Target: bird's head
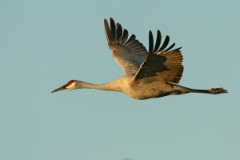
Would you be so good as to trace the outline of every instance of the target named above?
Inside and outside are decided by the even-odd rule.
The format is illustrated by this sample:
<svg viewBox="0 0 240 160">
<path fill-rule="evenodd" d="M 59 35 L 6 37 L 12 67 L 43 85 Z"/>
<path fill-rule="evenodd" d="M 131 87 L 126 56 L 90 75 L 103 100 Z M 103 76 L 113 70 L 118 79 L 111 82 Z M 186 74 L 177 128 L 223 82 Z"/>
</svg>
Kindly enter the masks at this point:
<svg viewBox="0 0 240 160">
<path fill-rule="evenodd" d="M 71 81 L 67 81 L 69 82 L 64 85 L 56 89 L 51 92 L 52 93 L 64 90 L 71 90 L 76 89 L 77 84 L 76 81 L 77 80 L 69 80 Z"/>
</svg>

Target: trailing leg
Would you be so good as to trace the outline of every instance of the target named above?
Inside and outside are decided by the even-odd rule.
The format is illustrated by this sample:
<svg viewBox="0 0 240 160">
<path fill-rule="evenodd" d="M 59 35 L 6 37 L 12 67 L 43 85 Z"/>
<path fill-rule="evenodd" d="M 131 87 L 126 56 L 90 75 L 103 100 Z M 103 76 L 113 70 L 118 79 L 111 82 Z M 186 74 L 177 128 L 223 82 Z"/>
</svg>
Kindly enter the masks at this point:
<svg viewBox="0 0 240 160">
<path fill-rule="evenodd" d="M 198 93 L 213 94 L 217 94 L 228 93 L 228 91 L 222 88 L 218 88 L 204 89 L 193 89 L 185 87 L 179 85 L 175 85 L 174 88 L 176 91 L 177 92 L 172 94 L 177 94 L 192 93 Z"/>
</svg>

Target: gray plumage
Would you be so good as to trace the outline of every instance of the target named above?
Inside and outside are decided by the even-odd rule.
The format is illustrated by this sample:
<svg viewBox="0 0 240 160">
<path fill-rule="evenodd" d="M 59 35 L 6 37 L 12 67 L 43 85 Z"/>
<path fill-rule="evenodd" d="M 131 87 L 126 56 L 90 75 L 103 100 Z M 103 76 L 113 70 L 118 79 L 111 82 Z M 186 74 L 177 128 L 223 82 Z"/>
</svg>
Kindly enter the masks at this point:
<svg viewBox="0 0 240 160">
<path fill-rule="evenodd" d="M 109 47 L 115 60 L 123 70 L 125 76 L 110 82 L 102 84 L 95 84 L 74 80 L 69 81 L 68 83 L 52 91 L 52 93 L 62 90 L 68 90 L 86 88 L 123 92 L 133 98 L 138 99 L 145 99 L 165 96 L 174 94 L 197 93 L 204 93 L 213 94 L 228 93 L 224 88 L 213 88 L 209 90 L 205 90 L 193 89 L 178 85 L 183 73 L 183 67 L 182 63 L 183 59 L 181 52 L 181 47 L 174 49 L 175 43 L 169 45 L 170 39 L 169 35 L 163 38 L 159 29 L 157 32 L 156 42 L 154 43 L 153 33 L 149 30 L 149 50 L 147 51 L 143 44 L 139 42 L 134 34 L 129 36 L 128 30 L 122 28 L 120 24 L 115 22 L 111 17 L 110 20 L 110 24 L 105 18 L 104 22 L 105 32 Z"/>
<path fill-rule="evenodd" d="M 108 43 L 109 47 L 113 54 L 113 56 L 116 61 L 120 66 L 124 72 L 125 76 L 132 76 L 136 73 L 140 66 L 146 58 L 148 54 L 148 53 L 144 46 L 137 40 L 135 35 L 131 35 L 129 39 L 128 36 L 128 32 L 125 28 L 122 33 L 122 28 L 120 24 L 119 23 L 115 24 L 114 20 L 110 17 L 110 27 L 106 19 L 104 21 L 105 30 Z"/>
</svg>

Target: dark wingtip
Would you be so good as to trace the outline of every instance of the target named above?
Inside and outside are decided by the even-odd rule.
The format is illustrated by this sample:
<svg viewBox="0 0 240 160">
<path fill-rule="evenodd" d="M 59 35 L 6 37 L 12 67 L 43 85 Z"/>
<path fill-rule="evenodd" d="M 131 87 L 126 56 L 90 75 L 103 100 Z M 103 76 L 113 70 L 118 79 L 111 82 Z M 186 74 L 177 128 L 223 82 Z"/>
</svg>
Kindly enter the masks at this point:
<svg viewBox="0 0 240 160">
<path fill-rule="evenodd" d="M 167 35 L 165 38 L 165 39 L 162 45 L 159 50 L 159 51 L 163 51 L 167 46 L 170 40 L 170 37 Z"/>
<path fill-rule="evenodd" d="M 156 52 L 158 49 L 161 43 L 161 33 L 159 29 L 157 32 L 157 38 L 155 44 L 154 50 L 152 51 Z"/>
<path fill-rule="evenodd" d="M 107 19 L 104 19 L 104 25 L 106 36 L 106 37 L 109 45 L 112 39 L 112 35 L 110 29 L 109 23 L 108 23 Z"/>
<path fill-rule="evenodd" d="M 152 31 L 150 29 L 149 34 L 149 53 L 152 53 L 153 51 L 153 44 L 154 46 L 153 41 L 154 41 Z"/>
<path fill-rule="evenodd" d="M 114 21 L 115 20 L 111 17 L 110 16 L 110 21 Z"/>
<path fill-rule="evenodd" d="M 175 49 L 169 52 L 181 51 L 182 47 L 179 47 Z"/>
<path fill-rule="evenodd" d="M 113 18 L 110 17 L 110 30 L 112 38 L 111 40 L 115 40 L 116 38 L 116 33 L 117 35 L 116 28 L 116 24 Z"/>
</svg>

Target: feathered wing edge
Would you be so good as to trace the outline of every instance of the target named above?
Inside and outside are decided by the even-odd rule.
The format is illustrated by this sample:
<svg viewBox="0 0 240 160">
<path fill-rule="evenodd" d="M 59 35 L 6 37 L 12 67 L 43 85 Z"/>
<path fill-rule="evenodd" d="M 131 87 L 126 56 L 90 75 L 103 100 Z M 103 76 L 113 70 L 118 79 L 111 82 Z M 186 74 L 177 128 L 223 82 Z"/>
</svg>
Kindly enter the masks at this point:
<svg viewBox="0 0 240 160">
<path fill-rule="evenodd" d="M 128 39 L 129 34 L 127 29 L 123 29 L 121 25 L 122 24 L 117 23 L 116 24 L 112 17 L 111 19 L 110 17 L 110 26 L 108 23 L 107 19 L 104 19 L 104 23 L 106 36 L 108 43 L 110 47 L 114 47 L 114 45 L 122 45 L 122 47 L 124 47 L 130 50 L 132 52 L 128 54 L 144 54 L 144 56 L 147 52 L 146 48 L 144 47 L 142 43 L 137 40 L 135 35 L 133 33 Z"/>
<path fill-rule="evenodd" d="M 135 80 L 141 79 L 146 77 L 155 76 L 159 76 L 165 80 L 166 82 L 173 83 L 178 83 L 180 80 L 183 72 L 183 68 L 182 64 L 183 58 L 180 50 L 181 48 L 182 47 L 174 49 L 172 48 L 176 45 L 174 43 L 168 47 L 167 47 L 169 43 L 170 39 L 169 35 L 168 37 L 167 35 L 163 42 L 161 45 L 162 37 L 161 33 L 158 29 L 157 33 L 157 37 L 155 45 L 154 44 L 154 40 L 153 35 L 151 31 L 149 33 L 149 54 L 145 61 L 142 64 L 135 76 L 134 79 Z"/>
<path fill-rule="evenodd" d="M 129 35 L 127 30 L 122 28 L 122 27 L 119 23 L 115 23 L 115 22 L 111 17 L 110 20 L 110 24 L 105 18 L 104 20 L 104 24 L 106 36 L 108 43 L 109 47 L 113 53 L 114 58 L 123 70 L 126 76 L 127 75 L 135 75 L 135 74 L 142 63 L 146 58 L 148 53 L 145 47 L 137 40 L 135 35 L 133 34 L 128 38 Z"/>
</svg>

